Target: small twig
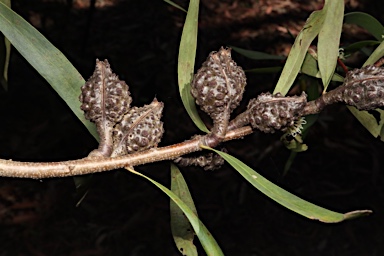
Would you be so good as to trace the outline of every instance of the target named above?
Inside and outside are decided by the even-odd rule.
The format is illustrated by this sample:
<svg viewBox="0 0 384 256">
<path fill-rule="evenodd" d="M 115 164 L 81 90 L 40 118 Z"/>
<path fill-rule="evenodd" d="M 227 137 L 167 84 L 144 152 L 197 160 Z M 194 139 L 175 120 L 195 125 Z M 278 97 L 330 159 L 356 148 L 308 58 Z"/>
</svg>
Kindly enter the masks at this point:
<svg viewBox="0 0 384 256">
<path fill-rule="evenodd" d="M 249 114 L 246 110 L 245 112 L 243 112 L 237 116 L 231 121 L 230 122 L 228 126 L 228 130 L 233 130 L 244 126 L 249 124 L 250 123 L 249 118 Z"/>
<path fill-rule="evenodd" d="M 37 179 L 59 177 L 65 177 L 81 175 L 106 171 L 112 170 L 129 166 L 134 166 L 166 160 L 172 160 L 183 155 L 202 150 L 201 145 L 205 145 L 203 141 L 204 136 L 197 136 L 192 139 L 176 144 L 164 147 L 156 148 L 140 152 L 119 157 L 110 158 L 94 157 L 90 157 L 77 160 L 57 162 L 23 162 L 0 159 L 0 176 L 18 178 L 28 178 Z M 248 126 L 227 132 L 224 141 L 227 141 L 241 138 L 252 133 L 251 127 Z"/>
<path fill-rule="evenodd" d="M 348 73 L 348 69 L 344 63 L 339 57 L 337 60 L 338 65 L 342 68 L 345 73 Z"/>
<path fill-rule="evenodd" d="M 213 148 L 220 144 L 225 138 L 226 133 L 228 129 L 228 125 L 230 117 L 230 113 L 229 109 L 226 109 L 222 114 L 218 120 L 213 120 L 213 127 L 210 133 L 205 136 L 204 137 L 204 145 L 206 145 Z"/>
</svg>

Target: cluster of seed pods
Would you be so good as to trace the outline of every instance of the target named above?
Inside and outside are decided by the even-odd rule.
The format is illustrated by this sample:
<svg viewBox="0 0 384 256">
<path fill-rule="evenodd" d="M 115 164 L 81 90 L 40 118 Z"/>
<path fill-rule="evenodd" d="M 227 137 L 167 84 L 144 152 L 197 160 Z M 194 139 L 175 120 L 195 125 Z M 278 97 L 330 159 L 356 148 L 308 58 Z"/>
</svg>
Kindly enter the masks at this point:
<svg viewBox="0 0 384 256">
<path fill-rule="evenodd" d="M 123 81 L 119 80 L 118 76 L 113 73 L 107 60 L 103 61 L 96 60 L 96 67 L 93 74 L 81 89 L 80 102 L 81 100 L 81 108 L 84 112 L 85 118 L 92 121 L 96 124 L 100 140 L 99 148 L 91 152 L 89 156 L 100 156 L 104 157 L 125 155 L 131 153 L 141 151 L 154 147 L 159 143 L 164 132 L 163 124 L 160 120 L 164 104 L 154 99 L 152 103 L 143 107 L 129 107 L 132 101 L 130 94 L 128 85 Z"/>
<path fill-rule="evenodd" d="M 205 135 L 205 145 L 214 147 L 222 142 L 228 130 L 232 130 L 250 124 L 252 128 L 268 133 L 272 133 L 278 130 L 284 131 L 292 129 L 296 122 L 306 115 L 320 112 L 325 106 L 339 102 L 354 106 L 360 110 L 370 110 L 384 106 L 384 69 L 380 67 L 370 66 L 348 72 L 343 84 L 335 89 L 324 94 L 314 101 L 307 102 L 307 97 L 304 92 L 299 96 L 285 96 L 279 94 L 262 93 L 256 98 L 250 100 L 246 110 L 230 122 L 230 115 L 233 110 L 238 107 L 242 99 L 246 83 L 246 77 L 243 69 L 234 62 L 231 56 L 231 49 L 222 47 L 218 52 L 211 52 L 206 60 L 194 76 L 191 83 L 191 93 L 195 100 L 197 105 L 212 118 L 213 126 L 209 134 Z M 93 74 L 81 89 L 80 102 L 86 118 L 96 123 L 100 139 L 99 149 L 92 151 L 90 156 L 113 157 L 146 150 L 157 146 L 164 132 L 163 124 L 160 120 L 164 104 L 154 99 L 151 104 L 140 107 L 129 107 L 132 101 L 128 85 L 113 73 L 107 60 L 103 61 L 96 60 L 96 69 Z M 223 163 L 222 159 L 216 155 L 192 157 L 179 157 L 175 161 L 182 165 L 196 165 L 209 169 L 214 169 Z"/>
</svg>

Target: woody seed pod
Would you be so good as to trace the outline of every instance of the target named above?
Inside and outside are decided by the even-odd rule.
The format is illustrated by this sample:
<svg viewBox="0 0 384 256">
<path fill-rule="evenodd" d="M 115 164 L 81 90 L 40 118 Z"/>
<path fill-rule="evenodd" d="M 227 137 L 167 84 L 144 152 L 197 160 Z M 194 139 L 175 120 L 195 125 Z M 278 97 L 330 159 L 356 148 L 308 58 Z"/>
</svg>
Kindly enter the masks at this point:
<svg viewBox="0 0 384 256">
<path fill-rule="evenodd" d="M 355 69 L 348 72 L 343 84 L 335 89 L 323 94 L 317 99 L 308 103 L 304 111 L 307 114 L 319 113 L 325 106 L 339 102 L 343 102 L 360 110 L 372 110 L 384 106 L 384 68 L 373 66 L 367 66 L 360 69 Z"/>
<path fill-rule="evenodd" d="M 367 66 L 360 69 L 356 69 L 348 72 L 344 82 L 340 89 L 342 91 L 341 100 L 345 102 L 346 104 L 354 106 L 360 110 L 369 110 L 384 106 L 384 68 L 380 67 L 372 66 Z"/>
<path fill-rule="evenodd" d="M 112 72 L 108 60 L 100 61 L 97 59 L 94 73 L 81 88 L 82 93 L 79 98 L 82 104 L 81 108 L 84 112 L 85 118 L 94 122 L 105 122 L 116 123 L 120 121 L 122 117 L 128 110 L 132 99 L 131 99 L 128 85 L 123 81 L 119 80 L 118 76 Z"/>
<path fill-rule="evenodd" d="M 121 122 L 117 124 L 113 131 L 114 147 L 112 156 L 119 156 L 131 153 L 145 150 L 150 148 L 157 147 L 158 142 L 159 143 L 164 132 L 163 124 L 160 120 L 163 108 L 163 103 L 158 101 L 155 97 L 152 103 L 143 107 L 134 107 L 126 114 Z"/>
<path fill-rule="evenodd" d="M 249 114 L 248 118 L 252 127 L 260 130 L 267 133 L 272 133 L 276 130 L 284 130 L 288 127 L 293 126 L 295 121 L 299 119 L 306 104 L 306 95 L 304 92 L 299 96 L 285 97 L 278 93 L 274 95 L 267 93 L 263 93 L 256 98 L 251 100 L 248 105 L 247 110 Z"/>
<path fill-rule="evenodd" d="M 217 52 L 211 52 L 202 66 L 195 75 L 191 84 L 191 95 L 195 98 L 197 105 L 213 119 L 213 127 L 210 134 L 208 134 L 204 140 L 205 145 L 213 147 L 217 145 L 223 140 L 227 130 L 230 114 L 240 103 L 246 83 L 246 78 L 243 69 L 234 62 L 231 57 L 231 49 L 224 49 L 223 47 Z"/>
<path fill-rule="evenodd" d="M 246 78 L 243 69 L 234 62 L 231 57 L 231 48 L 225 49 L 223 47 L 217 52 L 211 52 L 206 60 L 193 78 L 191 85 L 191 93 L 202 110 L 207 113 L 215 120 L 224 112 L 231 112 L 240 104 L 246 83 Z"/>
<path fill-rule="evenodd" d="M 121 120 L 124 114 L 128 112 L 130 104 L 132 100 L 130 94 L 128 85 L 123 81 L 119 80 L 117 75 L 113 73 L 107 60 L 103 61 L 96 60 L 96 65 L 94 73 L 85 84 L 81 88 L 81 94 L 79 98 L 81 102 L 81 108 L 84 112 L 85 118 L 96 123 L 97 129 L 100 139 L 100 143 L 98 149 L 91 152 L 88 156 L 108 157 L 111 155 L 113 146 L 112 143 L 112 130 L 114 125 Z"/>
<path fill-rule="evenodd" d="M 209 154 L 202 155 L 195 157 L 179 157 L 174 160 L 175 163 L 181 166 L 197 166 L 202 167 L 205 171 L 219 169 L 225 162 L 223 158 L 218 154 L 214 153 L 207 153 Z M 224 148 L 220 151 L 226 152 L 228 151 Z"/>
</svg>

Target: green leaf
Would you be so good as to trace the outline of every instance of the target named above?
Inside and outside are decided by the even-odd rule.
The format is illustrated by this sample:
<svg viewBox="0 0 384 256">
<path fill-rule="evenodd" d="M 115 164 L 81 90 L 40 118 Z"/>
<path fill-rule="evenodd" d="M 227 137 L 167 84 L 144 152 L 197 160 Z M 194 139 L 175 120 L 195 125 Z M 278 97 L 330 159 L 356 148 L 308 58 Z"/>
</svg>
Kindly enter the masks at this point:
<svg viewBox="0 0 384 256">
<path fill-rule="evenodd" d="M 366 111 L 360 111 L 355 108 L 356 107 L 348 106 L 348 108 L 351 112 L 364 127 L 376 138 L 380 137 L 381 140 L 384 141 L 384 136 L 382 136 L 382 133 L 384 129 L 384 110 L 378 109 L 373 110 L 373 111 L 377 111 L 380 117 L 379 124 L 377 121 L 375 117 L 370 113 Z"/>
<path fill-rule="evenodd" d="M 80 103 L 78 99 L 80 92 L 80 88 L 85 82 L 83 78 L 62 53 L 56 48 L 42 35 L 26 21 L 12 10 L 2 3 L 0 3 L 0 30 L 27 61 L 44 77 L 53 88 L 68 105 L 75 114 L 86 127 L 91 134 L 98 140 L 98 137 L 95 125 L 84 118 L 84 114 L 80 109 Z M 75 184 L 77 189 L 78 206 L 87 194 L 87 186 L 88 182 L 84 183 L 84 179 L 89 180 L 91 176 L 86 176 L 82 177 L 74 177 Z"/>
<path fill-rule="evenodd" d="M 317 61 L 311 54 L 307 53 L 302 66 L 300 72 L 309 76 L 311 76 L 317 78 L 321 78 L 320 71 L 319 72 Z M 334 73 L 331 80 L 337 82 L 342 82 L 344 81 L 344 77 L 336 73 Z"/>
<path fill-rule="evenodd" d="M 266 179 L 246 165 L 234 157 L 226 153 L 203 146 L 203 148 L 211 150 L 215 152 L 221 156 L 234 168 L 251 184 L 260 191 L 278 203 L 287 208 L 301 215 L 313 220 L 316 220 L 327 223 L 337 223 L 345 220 L 370 214 L 371 210 L 362 210 L 350 212 L 343 214 L 331 211 L 308 202 L 284 190 Z"/>
<path fill-rule="evenodd" d="M 171 200 L 170 204 L 171 220 L 171 227 L 173 238 L 175 242 L 177 247 L 182 254 L 183 255 L 194 256 L 198 255 L 195 245 L 193 244 L 194 234 L 190 223 L 183 213 L 183 211 Z M 177 196 L 190 208 L 193 213 L 197 216 L 197 212 L 191 195 L 189 191 L 188 187 L 181 173 L 175 164 L 171 164 L 171 191 Z"/>
<path fill-rule="evenodd" d="M 0 71 L 4 72 L 0 75 L 0 82 L 4 89 L 7 90 L 8 88 L 8 71 L 9 61 L 11 49 L 11 45 L 9 41 L 4 35 L 0 33 Z M 0 2 L 7 6 L 7 7 L 11 8 L 11 1 L 9 0 L 0 0 Z"/>
<path fill-rule="evenodd" d="M 268 54 L 263 52 L 248 50 L 233 46 L 230 46 L 233 50 L 246 57 L 250 59 L 257 60 L 283 60 L 287 57 L 281 56 Z"/>
<path fill-rule="evenodd" d="M 380 44 L 369 57 L 363 65 L 363 67 L 368 65 L 372 65 L 382 57 L 384 56 L 384 41 L 380 43 Z"/>
<path fill-rule="evenodd" d="M 352 12 L 344 15 L 344 23 L 353 24 L 355 24 L 365 29 L 373 35 L 377 40 L 382 41 L 383 41 L 384 30 L 384 26 L 375 18 L 372 16 L 366 13 L 360 12 Z"/>
<path fill-rule="evenodd" d="M 322 26 L 324 18 L 324 14 L 323 11 L 315 11 L 310 15 L 303 28 L 299 34 L 296 38 L 294 43 L 292 47 L 281 75 L 276 86 L 274 90 L 273 94 L 280 92 L 283 96 L 288 92 L 300 70 L 308 49 L 310 45 L 313 40 L 318 34 Z"/>
<path fill-rule="evenodd" d="M 174 1 L 166 0 L 162 0 L 165 2 L 181 10 L 185 12 L 188 12 L 186 10 L 179 5 L 173 2 Z"/>
<path fill-rule="evenodd" d="M 256 69 L 245 70 L 245 72 L 252 73 L 259 73 L 263 74 L 272 73 L 277 73 L 281 71 L 282 69 L 282 67 L 267 67 L 265 68 L 254 68 Z"/>
<path fill-rule="evenodd" d="M 76 202 L 76 207 L 80 206 L 80 205 L 83 201 L 87 195 L 92 184 L 93 180 L 93 175 L 91 174 L 87 175 L 85 175 L 73 177 L 76 189 L 76 196 L 75 194 L 76 199 L 75 199 L 77 203 Z"/>
<path fill-rule="evenodd" d="M 1 85 L 4 89 L 6 92 L 8 89 L 8 73 L 9 59 L 10 55 L 11 47 L 9 40 L 6 38 L 0 33 L 0 71 L 4 71 L 0 75 L 0 83 Z"/>
<path fill-rule="evenodd" d="M 56 48 L 42 35 L 26 21 L 12 10 L 2 3 L 0 3 L 0 30 L 27 61 L 40 73 L 67 104 L 94 137 L 97 138 L 97 132 L 94 124 L 85 119 L 83 112 L 80 109 L 80 103 L 78 99 L 80 92 L 80 88 L 85 82 L 83 78 L 63 54 Z"/>
<path fill-rule="evenodd" d="M 335 82 L 342 82 L 344 81 L 344 77 L 336 73 L 335 72 L 332 76 L 332 79 L 331 80 Z"/>
<path fill-rule="evenodd" d="M 320 30 L 318 37 L 318 42 L 317 46 L 318 50 L 318 63 L 322 81 L 324 87 L 323 91 L 326 91 L 336 67 L 339 51 L 340 39 L 343 21 L 344 7 L 344 0 L 326 0 L 323 10 L 324 14 L 324 21 Z"/>
<path fill-rule="evenodd" d="M 190 0 L 189 6 L 187 14 L 185 23 L 183 29 L 179 48 L 178 67 L 178 78 L 179 90 L 182 101 L 186 110 L 193 121 L 198 128 L 204 132 L 209 132 L 209 131 L 199 116 L 196 108 L 195 101 L 190 92 L 191 90 L 190 84 L 193 77 L 197 42 L 198 20 L 199 4 L 199 0 Z"/>
<path fill-rule="evenodd" d="M 365 47 L 371 46 L 375 46 L 380 44 L 380 41 L 372 40 L 364 40 L 362 41 L 356 42 L 349 45 L 344 48 L 344 54 L 347 55 L 348 55 L 355 52 L 360 50 Z"/>
<path fill-rule="evenodd" d="M 129 171 L 146 179 L 155 185 L 166 194 L 170 197 L 173 202 L 182 210 L 190 222 L 205 251 L 209 255 L 213 255 L 217 256 L 224 255 L 213 236 L 207 229 L 204 224 L 200 221 L 195 213 L 174 193 L 170 190 L 159 183 L 144 175 L 136 171 L 131 168 L 127 168 Z"/>
<path fill-rule="evenodd" d="M 313 77 L 317 77 L 319 72 L 317 61 L 317 59 L 309 53 L 307 53 L 304 59 L 303 64 L 301 68 L 301 73 L 303 73 Z"/>
</svg>

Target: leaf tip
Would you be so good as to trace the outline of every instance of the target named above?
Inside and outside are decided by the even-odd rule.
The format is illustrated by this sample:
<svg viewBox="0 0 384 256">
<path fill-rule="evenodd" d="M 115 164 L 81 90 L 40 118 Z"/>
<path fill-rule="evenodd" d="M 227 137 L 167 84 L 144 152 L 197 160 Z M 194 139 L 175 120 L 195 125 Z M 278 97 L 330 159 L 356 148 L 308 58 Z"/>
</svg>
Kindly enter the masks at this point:
<svg viewBox="0 0 384 256">
<path fill-rule="evenodd" d="M 369 210 L 354 210 L 356 211 L 352 211 L 344 214 L 344 220 L 353 219 L 355 218 L 367 216 L 373 213 L 373 211 Z"/>
</svg>

